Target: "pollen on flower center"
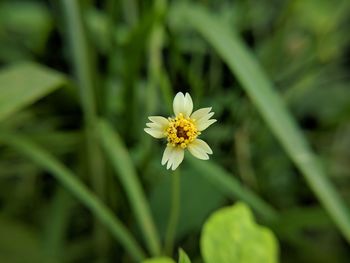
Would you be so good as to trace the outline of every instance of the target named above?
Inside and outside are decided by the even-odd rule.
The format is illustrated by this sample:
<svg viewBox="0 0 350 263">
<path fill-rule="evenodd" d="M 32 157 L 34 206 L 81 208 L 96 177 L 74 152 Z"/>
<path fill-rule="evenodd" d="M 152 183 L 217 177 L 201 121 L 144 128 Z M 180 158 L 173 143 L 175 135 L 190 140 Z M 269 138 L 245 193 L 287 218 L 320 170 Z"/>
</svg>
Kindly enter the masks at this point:
<svg viewBox="0 0 350 263">
<path fill-rule="evenodd" d="M 177 137 L 181 138 L 179 137 L 181 137 L 185 139 L 188 139 L 189 137 L 183 127 L 179 126 L 178 128 L 177 126 Z"/>
<path fill-rule="evenodd" d="M 192 142 L 193 142 L 200 133 L 197 129 L 196 125 L 195 125 L 193 120 L 188 117 L 186 119 L 181 112 L 180 114 L 174 118 L 169 118 L 169 124 L 165 131 L 167 138 L 169 144 L 175 147 L 175 146 L 179 146 L 184 149 L 185 148 Z"/>
</svg>

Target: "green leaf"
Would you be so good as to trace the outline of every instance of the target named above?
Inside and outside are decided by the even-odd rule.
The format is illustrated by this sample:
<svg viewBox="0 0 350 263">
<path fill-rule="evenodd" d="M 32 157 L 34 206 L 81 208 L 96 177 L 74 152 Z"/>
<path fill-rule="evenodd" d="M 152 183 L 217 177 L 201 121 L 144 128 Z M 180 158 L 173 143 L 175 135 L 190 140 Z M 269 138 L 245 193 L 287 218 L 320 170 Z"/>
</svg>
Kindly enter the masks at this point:
<svg viewBox="0 0 350 263">
<path fill-rule="evenodd" d="M 233 263 L 258 263 L 262 262 L 267 263 L 274 263 L 278 262 L 278 244 L 276 239 L 272 232 L 268 229 L 260 226 L 255 223 L 250 209 L 243 203 L 237 203 L 236 205 L 218 210 L 206 222 L 203 229 L 201 239 L 201 250 L 205 263 Z"/>
<path fill-rule="evenodd" d="M 0 121 L 5 118 L 51 93 L 64 83 L 66 83 L 66 80 L 63 75 L 45 67 L 39 65 L 37 64 L 27 63 L 25 64 L 17 64 L 0 71 Z"/>
<path fill-rule="evenodd" d="M 149 259 L 142 261 L 142 263 L 175 263 L 175 261 L 173 259 L 165 257 L 159 257 L 155 258 Z"/>
<path fill-rule="evenodd" d="M 177 19 L 177 21 L 186 22 L 201 34 L 214 48 L 236 77 L 273 133 L 284 148 L 286 152 L 304 176 L 310 187 L 328 212 L 346 239 L 350 242 L 350 214 L 344 202 L 339 195 L 333 185 L 327 177 L 324 170 L 320 165 L 317 158 L 311 149 L 305 137 L 293 117 L 289 112 L 285 104 L 271 82 L 266 75 L 255 58 L 235 32 L 227 24 L 223 23 L 204 9 L 196 5 L 185 5 L 173 6 L 172 17 Z"/>
<path fill-rule="evenodd" d="M 188 256 L 184 250 L 180 248 L 179 251 L 179 258 L 178 263 L 191 263 L 191 262 Z"/>
</svg>

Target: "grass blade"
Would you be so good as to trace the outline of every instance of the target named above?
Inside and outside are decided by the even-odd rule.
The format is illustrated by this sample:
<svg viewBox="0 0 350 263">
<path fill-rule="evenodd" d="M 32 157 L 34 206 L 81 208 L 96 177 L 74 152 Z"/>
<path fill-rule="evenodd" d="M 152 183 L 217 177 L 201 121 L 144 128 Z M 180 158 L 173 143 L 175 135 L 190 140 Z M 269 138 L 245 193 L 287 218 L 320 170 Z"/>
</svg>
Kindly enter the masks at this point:
<svg viewBox="0 0 350 263">
<path fill-rule="evenodd" d="M 111 210 L 107 207 L 89 190 L 83 185 L 71 171 L 47 152 L 24 138 L 17 135 L 4 134 L 0 133 L 0 139 L 1 143 L 8 145 L 14 148 L 19 152 L 23 154 L 48 171 L 51 172 L 54 177 L 72 194 L 81 202 L 109 229 L 112 234 L 130 254 L 135 260 L 139 261 L 145 258 L 144 253 L 140 247 L 122 223 L 115 216 Z"/>
<path fill-rule="evenodd" d="M 248 49 L 238 36 L 226 25 L 203 9 L 195 5 L 187 6 L 189 5 L 181 6 L 174 10 L 177 18 L 181 17 L 186 21 L 208 41 L 227 64 L 255 105 L 257 109 L 262 116 L 289 156 L 302 173 L 313 191 L 339 228 L 346 239 L 350 242 L 350 219 L 348 209 L 318 162 L 308 143 L 300 130 L 280 97 L 256 60 Z"/>
<path fill-rule="evenodd" d="M 145 240 L 150 252 L 154 255 L 159 255 L 160 251 L 160 243 L 147 201 L 146 197 L 143 191 L 131 159 L 126 149 L 118 135 L 108 123 L 103 120 L 101 120 L 98 127 L 99 133 L 99 137 L 101 144 L 103 147 L 112 164 L 116 174 L 121 182 L 127 194 L 134 213 L 143 232 Z"/>
<path fill-rule="evenodd" d="M 67 38 L 72 58 L 73 68 L 80 91 L 82 107 L 84 112 L 84 116 L 87 122 L 90 123 L 94 121 L 96 117 L 96 103 L 94 91 L 93 71 L 92 68 L 91 51 L 89 48 L 86 35 L 79 3 L 77 0 L 62 0 L 61 4 L 66 23 Z"/>
<path fill-rule="evenodd" d="M 45 225 L 43 237 L 43 241 L 44 251 L 47 258 L 51 260 L 47 263 L 60 263 L 63 259 L 63 253 L 66 243 L 65 234 L 68 229 L 69 222 L 70 218 L 70 213 L 72 208 L 75 201 L 69 193 L 63 188 L 59 187 L 52 199 L 51 206 L 49 210 L 49 216 L 45 222 Z"/>
<path fill-rule="evenodd" d="M 93 189 L 102 200 L 106 200 L 105 185 L 105 174 L 104 159 L 94 134 L 96 126 L 97 116 L 97 97 L 95 91 L 94 75 L 96 74 L 95 66 L 93 63 L 93 51 L 89 46 L 83 18 L 81 1 L 75 0 L 63 0 L 59 2 L 62 8 L 62 12 L 65 18 L 65 26 L 67 38 L 67 43 L 72 57 L 71 60 L 73 67 L 74 73 L 80 93 L 80 99 L 82 108 L 84 115 L 86 139 L 87 157 L 88 160 L 87 165 L 90 179 Z M 108 238 L 97 223 L 95 227 L 96 251 L 98 251 L 103 258 L 107 252 Z"/>
<path fill-rule="evenodd" d="M 105 194 L 105 184 L 103 159 L 94 134 L 97 118 L 97 101 L 94 84 L 94 68 L 92 56 L 93 52 L 89 47 L 87 39 L 86 32 L 83 21 L 81 6 L 79 0 L 64 0 L 60 2 L 64 16 L 66 19 L 66 27 L 67 43 L 70 49 L 74 73 L 80 93 L 81 106 L 84 114 L 85 126 L 85 130 L 87 139 L 86 143 L 87 149 L 88 163 L 91 179 L 94 189 L 100 197 L 104 198 Z"/>
</svg>

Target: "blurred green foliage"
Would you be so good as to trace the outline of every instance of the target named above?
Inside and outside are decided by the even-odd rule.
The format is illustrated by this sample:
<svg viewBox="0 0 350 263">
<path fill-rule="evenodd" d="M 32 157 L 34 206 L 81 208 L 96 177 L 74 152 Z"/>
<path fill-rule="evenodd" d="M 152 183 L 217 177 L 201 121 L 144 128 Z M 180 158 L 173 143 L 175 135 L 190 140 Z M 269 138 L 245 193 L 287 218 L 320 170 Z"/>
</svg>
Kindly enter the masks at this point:
<svg viewBox="0 0 350 263">
<path fill-rule="evenodd" d="M 156 142 L 142 131 L 149 115 L 170 115 L 173 95 L 178 91 L 190 92 L 196 107 L 212 106 L 218 122 L 202 134 L 215 153 L 207 163 L 186 156 L 180 170 L 180 191 L 179 210 L 173 251 L 183 248 L 192 262 L 212 262 L 205 256 L 210 250 L 200 246 L 201 232 L 211 213 L 240 199 L 251 207 L 259 224 L 269 227 L 277 238 L 280 250 L 279 262 L 344 263 L 350 260 L 349 234 L 350 170 L 350 89 L 349 85 L 350 23 L 350 2 L 346 0 L 261 0 L 146 1 L 134 0 L 58 0 L 2 0 L 0 7 L 0 262 L 139 262 L 148 258 L 178 258 L 178 252 L 166 255 L 163 248 L 171 211 L 172 174 L 160 165 L 164 143 Z M 211 230 L 224 238 L 226 227 L 239 224 L 244 218 L 239 216 Z M 232 253 L 239 248 L 232 243 L 212 248 L 218 252 L 226 246 Z M 187 262 L 185 255 L 180 253 L 180 262 Z M 167 262 L 155 259 L 144 262 Z M 268 243 L 262 242 L 260 249 Z"/>
</svg>

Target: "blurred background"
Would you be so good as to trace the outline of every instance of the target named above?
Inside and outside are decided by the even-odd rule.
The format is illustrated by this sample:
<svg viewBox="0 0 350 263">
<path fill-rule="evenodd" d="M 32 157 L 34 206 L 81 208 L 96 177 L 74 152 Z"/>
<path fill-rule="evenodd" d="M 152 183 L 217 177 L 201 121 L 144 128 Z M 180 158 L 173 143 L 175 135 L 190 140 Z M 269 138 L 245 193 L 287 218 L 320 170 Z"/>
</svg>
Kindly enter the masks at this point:
<svg viewBox="0 0 350 263">
<path fill-rule="evenodd" d="M 197 1 L 135 0 L 22 0 L 0 0 L 0 262 L 138 262 L 142 257 L 128 241 L 129 234 L 148 257 L 160 255 L 164 244 L 169 244 L 167 255 L 176 259 L 178 246 L 185 250 L 193 262 L 203 262 L 200 246 L 201 230 L 205 221 L 216 210 L 242 200 L 252 207 L 257 222 L 270 228 L 278 239 L 280 262 L 341 263 L 350 261 L 350 223 L 346 206 L 350 202 L 350 2 L 346 0 L 208 0 Z M 179 91 L 191 93 L 195 108 L 212 107 L 218 121 L 201 135 L 215 152 L 209 161 L 197 161 L 186 155 L 180 167 L 179 205 L 174 208 L 174 175 L 160 164 L 165 142 L 151 138 L 143 131 L 149 115 L 172 116 L 172 97 Z M 314 172 L 314 161 L 306 169 L 293 150 L 293 145 L 303 147 L 312 154 L 319 165 Z M 168 232 L 171 213 L 175 219 L 175 231 L 173 237 Z"/>
</svg>

